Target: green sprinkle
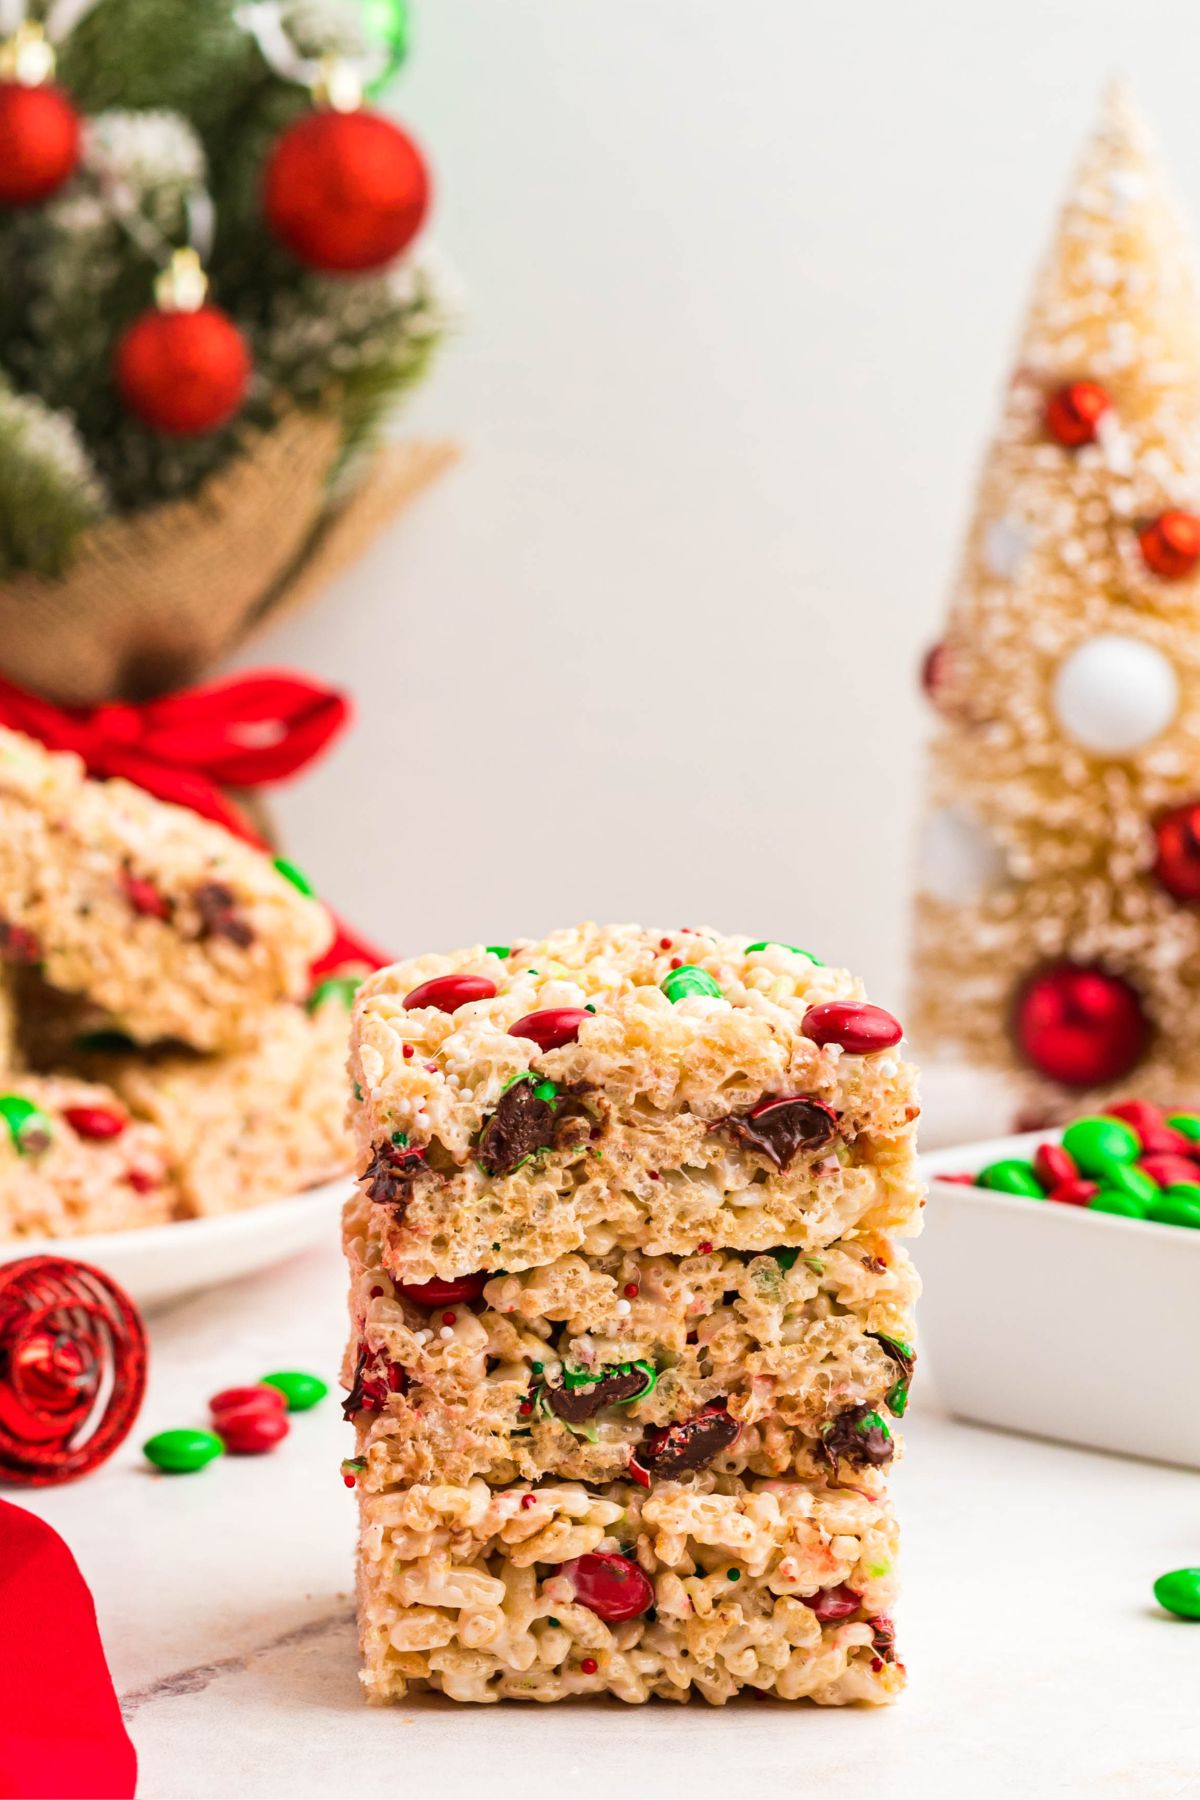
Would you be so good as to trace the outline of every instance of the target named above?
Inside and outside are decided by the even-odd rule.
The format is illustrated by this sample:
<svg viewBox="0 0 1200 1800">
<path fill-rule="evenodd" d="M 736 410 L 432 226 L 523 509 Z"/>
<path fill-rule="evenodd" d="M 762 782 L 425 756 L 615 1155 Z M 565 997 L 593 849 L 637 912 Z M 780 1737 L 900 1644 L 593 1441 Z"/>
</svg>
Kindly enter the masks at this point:
<svg viewBox="0 0 1200 1800">
<path fill-rule="evenodd" d="M 738 1582 L 741 1578 L 741 1571 L 736 1568 L 731 1568 L 726 1569 L 726 1578 L 732 1582 Z"/>
<path fill-rule="evenodd" d="M 353 1091 L 355 1100 L 361 1103 L 363 1099 L 363 1091 L 357 1080 L 353 1085 Z"/>
<path fill-rule="evenodd" d="M 315 889 L 305 874 L 291 861 L 280 856 L 274 860 L 274 868 L 280 875 L 303 895 L 307 897 L 315 897 Z"/>
<path fill-rule="evenodd" d="M 800 1253 L 798 1248 L 786 1247 L 781 1247 L 770 1252 L 784 1272 L 790 1271 L 799 1257 Z"/>
<path fill-rule="evenodd" d="M 824 1275 L 826 1266 L 822 1260 L 816 1257 L 806 1257 L 804 1260 L 806 1266 L 815 1274 L 819 1276 Z"/>
<path fill-rule="evenodd" d="M 393 1145 L 403 1148 L 407 1147 L 409 1143 L 409 1135 L 403 1131 L 396 1131 L 391 1134 L 391 1141 Z"/>
<path fill-rule="evenodd" d="M 660 984 L 661 989 L 673 1005 L 689 996 L 721 997 L 721 989 L 713 976 L 707 971 L 695 965 L 685 964 L 679 968 L 669 971 Z"/>
<path fill-rule="evenodd" d="M 329 1000 L 336 999 L 349 1011 L 362 981 L 358 978 L 345 976 L 332 976 L 324 979 L 315 986 L 310 994 L 306 1003 L 306 1010 L 310 1015 L 314 1014 Z"/>
<path fill-rule="evenodd" d="M 547 1623 L 551 1628 L 560 1629 L 560 1621 L 555 1617 L 551 1616 L 547 1616 Z"/>
<path fill-rule="evenodd" d="M 591 1014 L 595 1014 L 597 1010 L 594 1004 L 589 1003 L 585 1003 L 584 1010 Z"/>
<path fill-rule="evenodd" d="M 53 1128 L 50 1120 L 44 1112 L 25 1096 L 14 1094 L 0 1095 L 0 1117 L 8 1129 L 13 1146 L 20 1155 L 37 1155 L 49 1148 L 53 1137 Z"/>
<path fill-rule="evenodd" d="M 544 1372 L 544 1364 L 541 1362 L 534 1362 L 531 1366 L 532 1372 L 536 1374 L 540 1374 Z"/>
<path fill-rule="evenodd" d="M 488 953 L 493 955 L 502 960 L 507 960 L 511 955 L 511 947 L 506 945 L 488 945 L 486 948 Z"/>
<path fill-rule="evenodd" d="M 318 1377 L 303 1371 L 279 1371 L 260 1377 L 262 1384 L 274 1387 L 284 1395 L 289 1412 L 306 1411 L 313 1407 L 329 1393 L 328 1384 Z"/>
<path fill-rule="evenodd" d="M 762 940 L 749 945 L 746 951 L 747 955 L 761 952 L 771 947 L 779 947 L 801 956 L 814 965 L 821 967 L 825 966 L 823 962 L 810 952 L 793 945 L 787 944 L 777 940 Z"/>
<path fill-rule="evenodd" d="M 166 1472 L 181 1473 L 198 1471 L 223 1453 L 224 1447 L 220 1438 L 212 1432 L 193 1428 L 179 1428 L 158 1433 L 143 1444 L 143 1454 L 153 1465 Z"/>
</svg>

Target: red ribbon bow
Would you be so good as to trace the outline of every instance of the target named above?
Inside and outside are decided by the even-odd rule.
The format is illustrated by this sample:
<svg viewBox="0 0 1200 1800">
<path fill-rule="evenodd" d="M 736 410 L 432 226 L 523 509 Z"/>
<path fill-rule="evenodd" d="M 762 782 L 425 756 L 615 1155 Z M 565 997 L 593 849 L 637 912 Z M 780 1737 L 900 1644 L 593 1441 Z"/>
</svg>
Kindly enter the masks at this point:
<svg viewBox="0 0 1200 1800">
<path fill-rule="evenodd" d="M 53 751 L 74 752 L 97 779 L 121 777 L 161 799 L 194 811 L 261 849 L 267 847 L 222 788 L 256 788 L 282 781 L 308 765 L 350 721 L 352 710 L 347 696 L 289 672 L 260 670 L 139 704 L 115 703 L 64 709 L 0 677 L 0 724 L 39 741 Z M 335 916 L 336 943 L 316 967 L 316 973 L 345 961 L 364 961 L 377 968 L 391 959 L 354 937 Z"/>
</svg>

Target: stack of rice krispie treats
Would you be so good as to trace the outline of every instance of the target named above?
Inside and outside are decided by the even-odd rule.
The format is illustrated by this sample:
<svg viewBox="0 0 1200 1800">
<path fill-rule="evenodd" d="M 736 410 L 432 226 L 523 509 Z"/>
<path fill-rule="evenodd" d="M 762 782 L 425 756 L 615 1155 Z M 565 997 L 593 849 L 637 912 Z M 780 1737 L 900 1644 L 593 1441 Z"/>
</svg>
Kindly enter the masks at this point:
<svg viewBox="0 0 1200 1800">
<path fill-rule="evenodd" d="M 413 1685 L 471 1701 L 592 1694 L 725 1701 L 741 1689 L 830 1704 L 890 1700 L 904 1683 L 893 1634 L 896 1532 L 887 1486 L 913 1367 L 914 1269 L 896 1239 L 917 1231 L 923 1202 L 915 1159 L 915 1073 L 896 1050 L 902 1028 L 849 977 L 795 947 L 699 932 L 587 926 L 532 943 L 424 957 L 375 973 L 359 991 L 350 1037 L 359 1187 L 343 1221 L 351 1284 L 346 1410 L 358 1440 L 344 1473 L 358 1488 L 361 1519 L 359 1582 L 364 1681 L 373 1700 L 400 1698 Z"/>
<path fill-rule="evenodd" d="M 295 871 L 183 808 L 162 803 L 127 782 L 90 780 L 78 759 L 0 729 L 0 1239 L 112 1230 L 240 1208 L 287 1194 L 349 1168 L 352 1154 L 345 1130 L 345 1038 L 354 982 L 349 973 L 314 984 L 310 970 L 334 936 L 330 917 Z"/>
</svg>

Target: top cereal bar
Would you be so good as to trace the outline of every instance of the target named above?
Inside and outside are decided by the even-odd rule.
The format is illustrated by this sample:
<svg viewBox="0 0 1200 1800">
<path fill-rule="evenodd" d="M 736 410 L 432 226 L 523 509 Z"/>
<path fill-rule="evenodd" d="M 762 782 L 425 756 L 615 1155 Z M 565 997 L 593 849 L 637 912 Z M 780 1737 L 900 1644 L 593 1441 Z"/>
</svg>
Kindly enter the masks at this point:
<svg viewBox="0 0 1200 1800">
<path fill-rule="evenodd" d="M 794 948 L 696 930 L 668 932 L 587 925 L 533 943 L 417 958 L 378 972 L 360 990 L 352 1030 L 353 1121 L 363 1189 L 390 1217 L 387 1264 L 408 1281 L 541 1265 L 576 1249 L 598 1255 L 623 1244 L 657 1254 L 688 1254 L 703 1242 L 728 1249 L 818 1248 L 860 1230 L 910 1234 L 918 1228 L 921 1195 L 915 1160 L 915 1072 L 895 1051 L 901 1028 L 891 1016 L 866 1004 L 861 983 Z"/>
<path fill-rule="evenodd" d="M 224 1048 L 242 1040 L 264 1006 L 307 993 L 309 967 L 333 936 L 330 918 L 321 904 L 299 892 L 260 852 L 186 809 L 162 802 L 122 780 L 90 780 L 74 755 L 51 752 L 19 734 L 0 729 L 0 959 L 38 965 L 50 986 L 87 998 L 141 1042 L 171 1037 L 200 1049 Z"/>
</svg>

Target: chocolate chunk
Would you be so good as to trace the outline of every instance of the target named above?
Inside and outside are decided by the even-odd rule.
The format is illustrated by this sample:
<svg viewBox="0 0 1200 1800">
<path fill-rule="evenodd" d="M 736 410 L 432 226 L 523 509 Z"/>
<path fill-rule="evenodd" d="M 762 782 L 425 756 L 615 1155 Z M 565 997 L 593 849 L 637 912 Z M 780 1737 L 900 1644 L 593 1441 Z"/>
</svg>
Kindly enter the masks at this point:
<svg viewBox="0 0 1200 1800">
<path fill-rule="evenodd" d="M 840 1412 L 822 1431 L 822 1451 L 832 1467 L 841 1459 L 859 1467 L 883 1466 L 892 1460 L 895 1446 L 890 1432 L 881 1415 L 868 1405 L 860 1405 Z"/>
<path fill-rule="evenodd" d="M 563 1147 L 586 1138 L 591 1122 L 576 1096 L 578 1090 L 560 1089 L 553 1083 L 527 1076 L 512 1083 L 502 1094 L 496 1108 L 480 1134 L 476 1151 L 487 1175 L 494 1177 L 510 1174 L 531 1155 L 540 1150 Z"/>
<path fill-rule="evenodd" d="M 412 1184 L 417 1175 L 425 1170 L 425 1152 L 423 1148 L 386 1143 L 375 1147 L 371 1160 L 360 1182 L 374 1203 L 397 1207 L 401 1218 L 410 1198 Z"/>
<path fill-rule="evenodd" d="M 343 1405 L 343 1417 L 351 1421 L 359 1411 L 377 1412 L 382 1410 L 390 1393 L 405 1393 L 408 1385 L 407 1373 L 400 1365 L 390 1360 L 381 1348 L 370 1349 L 364 1344 L 360 1348 L 351 1389 Z"/>
<path fill-rule="evenodd" d="M 41 960 L 41 950 L 36 934 L 25 928 L 0 919 L 0 959 L 16 965 L 33 966 Z"/>
<path fill-rule="evenodd" d="M 543 1388 L 544 1403 L 553 1414 L 567 1424 L 584 1424 L 606 1406 L 617 1404 L 631 1399 L 647 1387 L 648 1379 L 645 1370 L 636 1368 L 625 1370 L 614 1370 L 601 1374 L 595 1383 L 586 1386 L 550 1388 Z"/>
<path fill-rule="evenodd" d="M 836 1140 L 838 1125 L 837 1115 L 826 1103 L 806 1094 L 765 1099 L 744 1115 L 731 1114 L 716 1123 L 726 1126 L 735 1138 L 768 1158 L 778 1170 L 785 1172 L 798 1152 L 813 1153 L 825 1150 Z"/>
<path fill-rule="evenodd" d="M 236 910 L 236 897 L 231 889 L 219 882 L 202 883 L 193 891 L 192 898 L 200 920 L 200 938 L 213 937 L 224 937 L 240 948 L 248 948 L 255 940 L 254 929 Z"/>
<path fill-rule="evenodd" d="M 718 1455 L 732 1446 L 740 1435 L 740 1423 L 726 1411 L 726 1400 L 712 1401 L 692 1418 L 667 1426 L 650 1428 L 638 1452 L 638 1462 L 653 1475 L 668 1477 L 705 1467 Z"/>
<path fill-rule="evenodd" d="M 903 1417 L 907 1407 L 909 1389 L 917 1355 L 910 1345 L 881 1333 L 866 1333 L 868 1337 L 876 1341 L 897 1366 L 900 1372 L 885 1397 L 885 1402 L 896 1417 Z"/>
</svg>

